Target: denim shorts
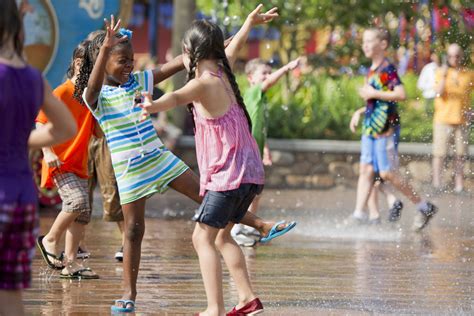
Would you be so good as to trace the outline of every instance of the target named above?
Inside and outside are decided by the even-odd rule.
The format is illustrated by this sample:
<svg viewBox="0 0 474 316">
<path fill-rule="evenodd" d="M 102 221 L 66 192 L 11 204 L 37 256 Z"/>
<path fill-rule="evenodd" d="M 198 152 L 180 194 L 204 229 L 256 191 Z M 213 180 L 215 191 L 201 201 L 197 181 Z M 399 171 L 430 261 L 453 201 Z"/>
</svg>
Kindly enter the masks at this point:
<svg viewBox="0 0 474 316">
<path fill-rule="evenodd" d="M 260 194 L 263 189 L 263 185 L 251 184 L 241 184 L 239 188 L 227 191 L 207 191 L 201 204 L 198 211 L 198 216 L 196 221 L 219 229 L 227 227 L 228 222 L 239 223 L 244 216 L 256 195 Z"/>
<path fill-rule="evenodd" d="M 399 165 L 398 154 L 399 129 L 396 129 L 393 135 L 377 137 L 365 135 L 362 136 L 361 145 L 361 153 L 360 162 L 363 163 L 372 165 L 374 169 L 374 172 L 383 172 L 397 170 Z"/>
</svg>

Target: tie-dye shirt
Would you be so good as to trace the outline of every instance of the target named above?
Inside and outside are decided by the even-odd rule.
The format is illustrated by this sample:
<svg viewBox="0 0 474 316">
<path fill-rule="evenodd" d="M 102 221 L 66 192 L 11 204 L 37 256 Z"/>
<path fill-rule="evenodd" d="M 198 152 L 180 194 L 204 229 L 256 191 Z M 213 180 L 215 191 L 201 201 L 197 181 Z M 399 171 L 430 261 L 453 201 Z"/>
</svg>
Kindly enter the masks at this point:
<svg viewBox="0 0 474 316">
<path fill-rule="evenodd" d="M 364 122 L 363 123 L 363 134 L 374 136 L 386 132 L 391 127 L 397 126 L 400 124 L 400 120 L 397 109 L 397 103 L 393 101 L 386 101 L 375 99 L 367 100 Z M 367 83 L 377 90 L 386 91 L 393 91 L 395 87 L 402 84 L 397 72 L 396 67 L 387 60 L 386 60 L 376 69 L 370 70 L 367 76 Z"/>
</svg>

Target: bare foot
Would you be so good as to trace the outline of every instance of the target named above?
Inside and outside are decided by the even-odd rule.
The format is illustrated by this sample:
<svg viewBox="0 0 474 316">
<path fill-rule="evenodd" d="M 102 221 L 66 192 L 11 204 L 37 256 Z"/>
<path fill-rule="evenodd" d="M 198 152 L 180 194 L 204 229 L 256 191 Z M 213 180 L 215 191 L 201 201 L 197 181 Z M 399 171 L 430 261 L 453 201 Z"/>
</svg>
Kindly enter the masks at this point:
<svg viewBox="0 0 474 316">
<path fill-rule="evenodd" d="M 47 240 L 46 235 L 41 241 L 41 242 L 43 246 L 46 251 L 47 252 L 54 255 L 55 257 L 49 255 L 48 258 L 51 263 L 55 266 L 58 267 L 62 267 L 64 266 L 61 258 L 61 255 L 58 255 L 58 251 L 56 242 L 51 242 Z"/>
<path fill-rule="evenodd" d="M 74 261 L 70 262 L 68 262 L 65 266 L 65 267 L 61 272 L 62 275 L 73 275 L 79 271 L 80 271 L 80 276 L 83 278 L 98 278 L 98 276 L 92 269 L 88 268 L 86 268 L 82 265 Z"/>
</svg>

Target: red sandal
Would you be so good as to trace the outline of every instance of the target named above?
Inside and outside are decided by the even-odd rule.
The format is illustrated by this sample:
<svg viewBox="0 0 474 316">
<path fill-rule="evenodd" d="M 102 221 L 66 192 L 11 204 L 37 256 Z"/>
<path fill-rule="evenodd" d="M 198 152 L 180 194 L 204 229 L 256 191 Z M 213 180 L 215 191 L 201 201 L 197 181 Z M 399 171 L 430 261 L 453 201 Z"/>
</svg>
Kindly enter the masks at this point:
<svg viewBox="0 0 474 316">
<path fill-rule="evenodd" d="M 255 299 L 251 301 L 241 308 L 238 309 L 237 310 L 235 306 L 228 314 L 227 312 L 227 316 L 238 316 L 251 315 L 255 315 L 259 314 L 263 312 L 263 306 L 259 298 L 255 298 Z"/>
</svg>

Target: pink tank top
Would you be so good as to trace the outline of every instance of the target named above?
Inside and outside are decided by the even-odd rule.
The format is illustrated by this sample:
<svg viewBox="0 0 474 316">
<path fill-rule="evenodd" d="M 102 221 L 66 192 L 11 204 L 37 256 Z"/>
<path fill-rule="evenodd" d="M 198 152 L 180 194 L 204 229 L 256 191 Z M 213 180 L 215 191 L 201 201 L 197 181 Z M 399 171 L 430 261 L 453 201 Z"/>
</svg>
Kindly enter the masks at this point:
<svg viewBox="0 0 474 316">
<path fill-rule="evenodd" d="M 204 196 L 206 190 L 215 191 L 226 191 L 236 189 L 242 184 L 248 183 L 257 184 L 264 184 L 264 171 L 257 144 L 250 131 L 244 111 L 235 100 L 234 94 L 232 90 L 228 88 L 225 82 L 222 78 L 222 72 L 219 67 L 219 73 L 210 73 L 220 79 L 232 103 L 229 109 L 223 116 L 216 118 L 206 118 L 199 114 L 194 106 L 193 110 L 195 125 L 195 136 L 197 160 L 200 172 L 200 195 Z"/>
</svg>

